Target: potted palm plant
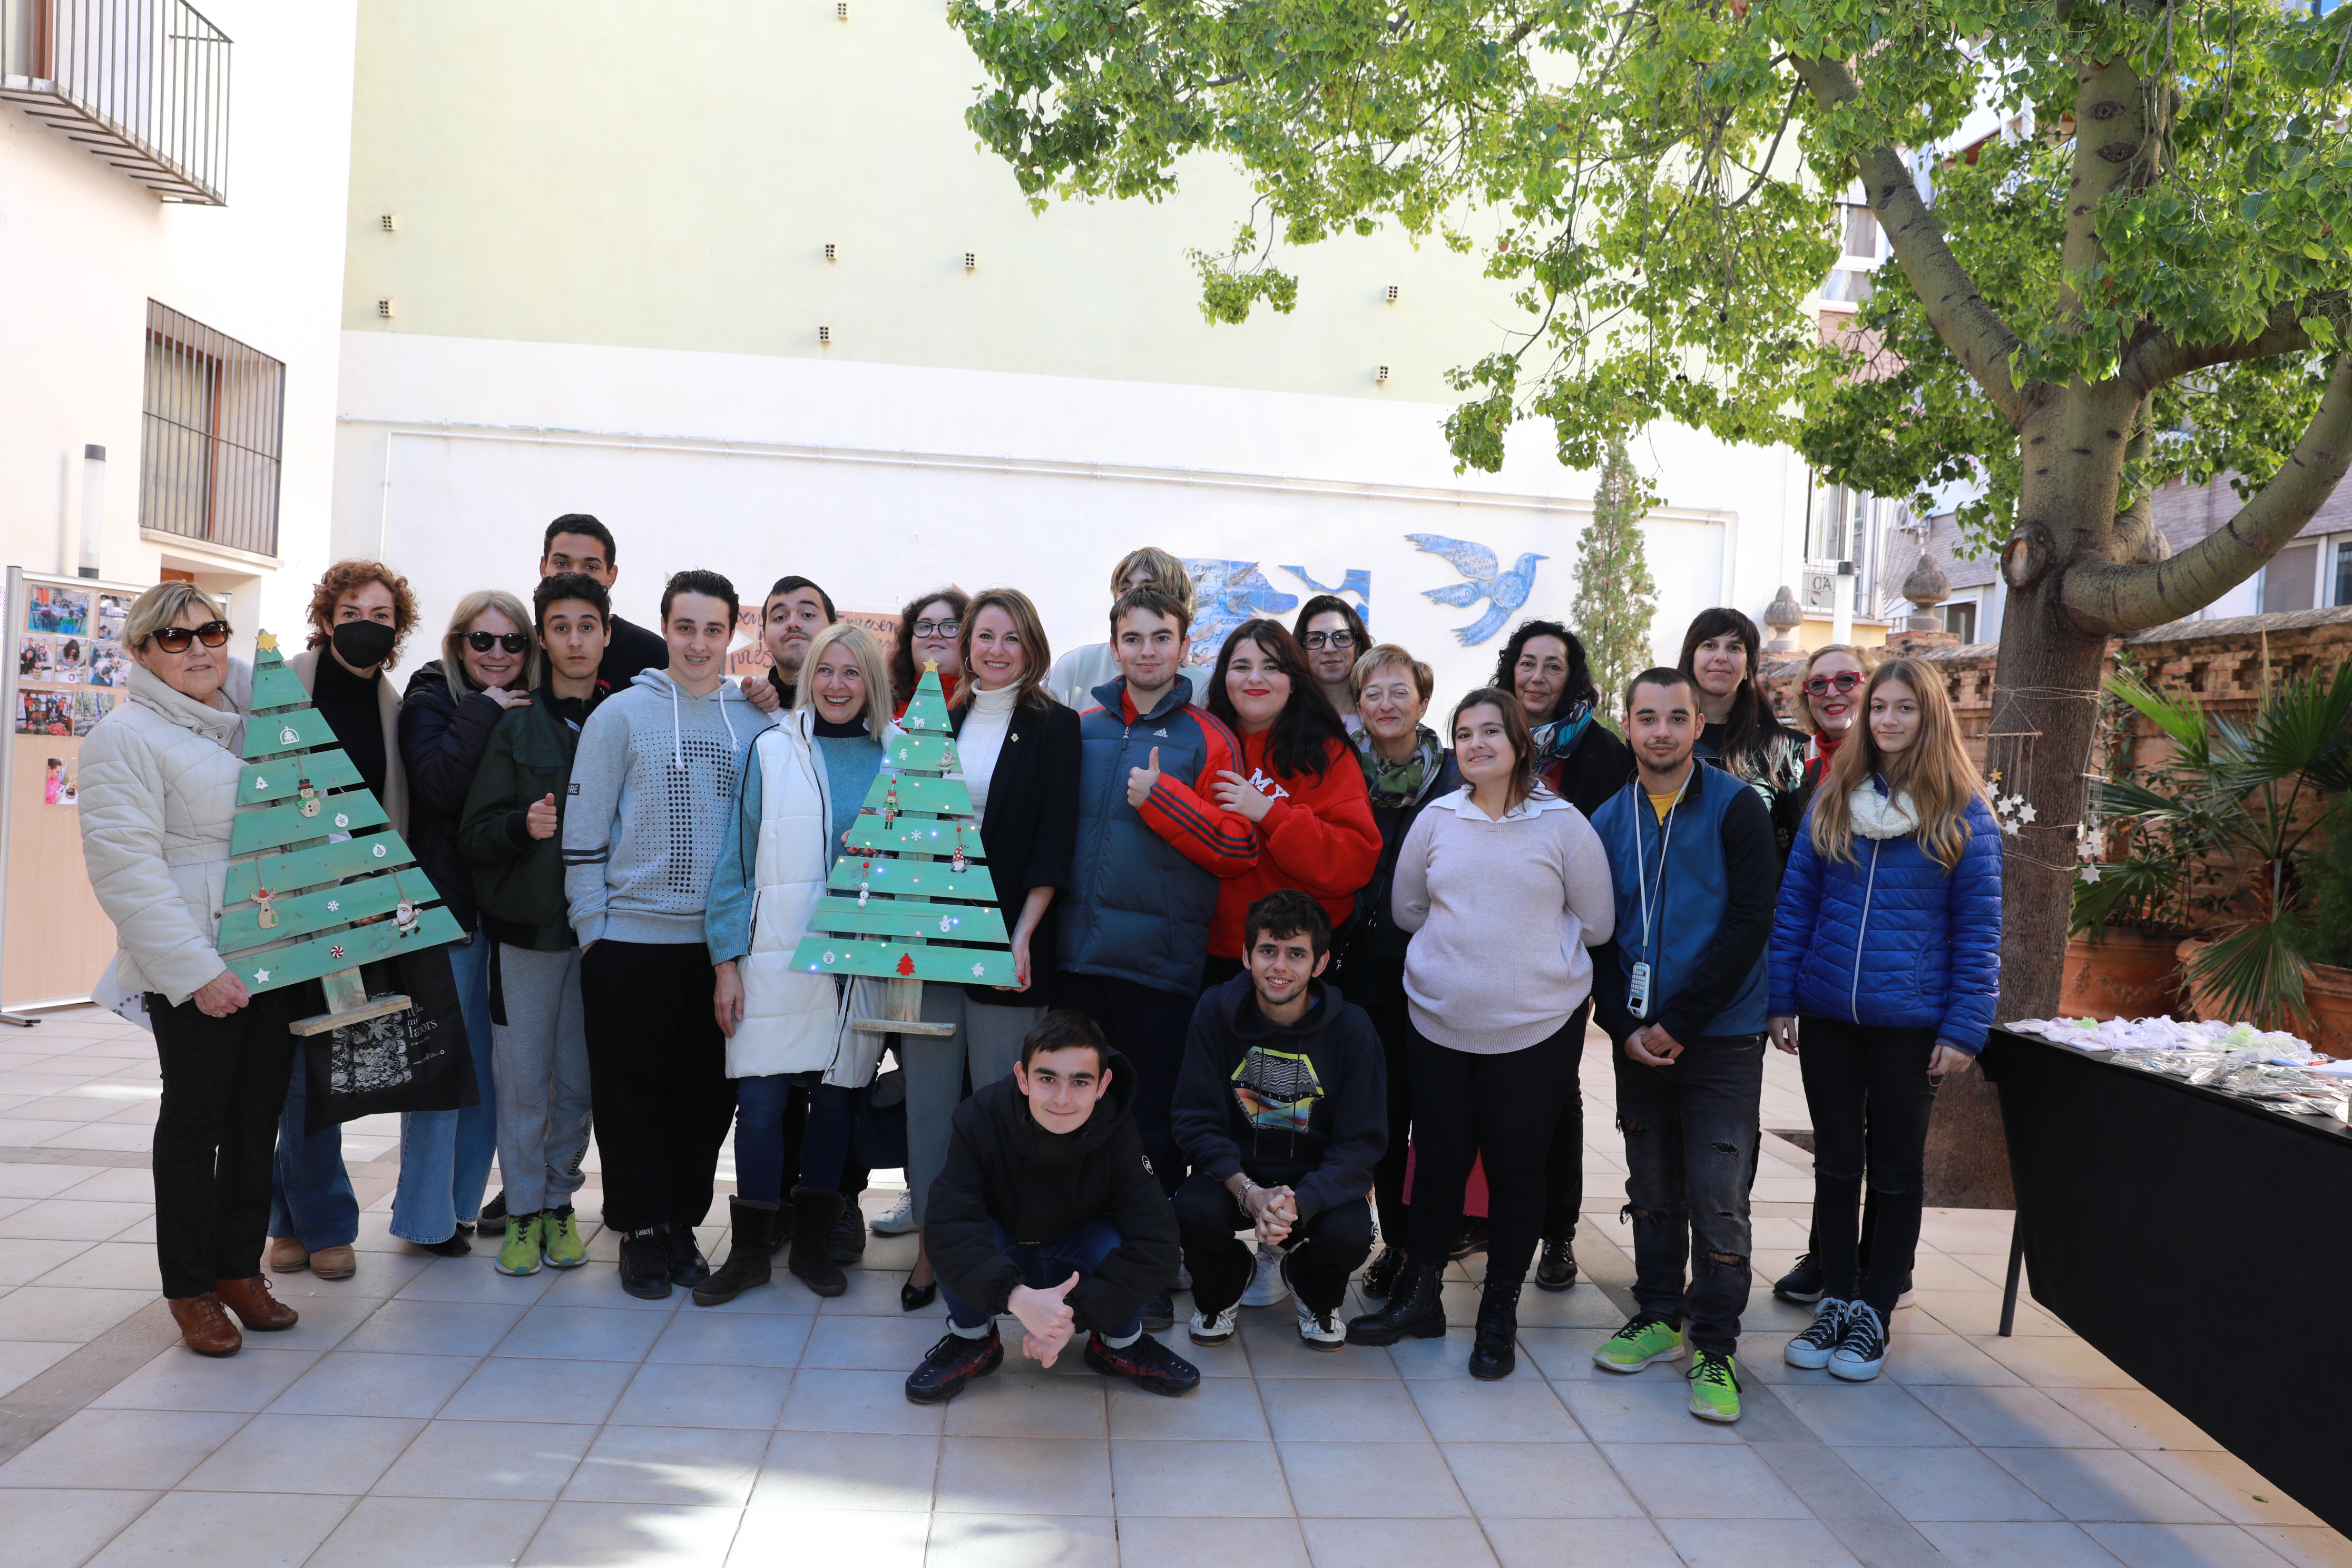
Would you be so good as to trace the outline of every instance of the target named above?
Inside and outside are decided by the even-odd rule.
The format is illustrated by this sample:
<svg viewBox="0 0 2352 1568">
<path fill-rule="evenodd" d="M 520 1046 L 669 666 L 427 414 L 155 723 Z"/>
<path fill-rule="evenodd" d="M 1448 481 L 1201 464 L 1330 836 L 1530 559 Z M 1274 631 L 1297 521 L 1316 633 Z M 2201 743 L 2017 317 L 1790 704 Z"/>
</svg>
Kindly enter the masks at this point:
<svg viewBox="0 0 2352 1568">
<path fill-rule="evenodd" d="M 2134 1017 L 2170 1015 L 2180 1006 L 2181 963 L 2177 952 L 2180 941 L 2203 923 L 2203 862 L 2184 841 L 2192 835 L 2188 824 L 2121 819 L 2085 834 L 2078 852 L 2086 862 L 2076 887 L 2062 980 L 2060 1012 L 2065 1016 Z M 2168 772 L 2141 759 L 2140 711 L 2118 694 L 2120 683 L 2112 683 L 2100 700 L 2105 783 L 2138 784 L 2160 794 L 2173 794 Z M 2117 655 L 2118 669 L 2128 681 L 2140 676 L 2127 647 Z"/>
<path fill-rule="evenodd" d="M 2352 1058 L 2352 796 L 2339 798 L 2328 822 L 2329 846 L 2315 878 L 2314 905 L 2319 942 L 2318 957 L 2306 978 L 2305 997 L 2315 1032 L 2313 1043 L 2331 1056 Z"/>
<path fill-rule="evenodd" d="M 2315 881 L 2328 818 L 2352 780 L 2352 663 L 2326 680 L 2305 676 L 2265 685 L 2255 712 L 2243 725 L 2212 715 L 2194 698 L 2158 692 L 2136 676 L 2113 679 L 2107 690 L 2145 717 L 2174 747 L 2171 759 L 2142 778 L 2104 779 L 2093 788 L 2094 806 L 2126 853 L 2087 868 L 2077 887 L 2074 921 L 2077 931 L 2140 913 L 2158 914 L 2195 931 L 2179 948 L 2189 1005 L 2198 1014 L 2311 1034 L 2310 975 L 2325 952 Z"/>
</svg>

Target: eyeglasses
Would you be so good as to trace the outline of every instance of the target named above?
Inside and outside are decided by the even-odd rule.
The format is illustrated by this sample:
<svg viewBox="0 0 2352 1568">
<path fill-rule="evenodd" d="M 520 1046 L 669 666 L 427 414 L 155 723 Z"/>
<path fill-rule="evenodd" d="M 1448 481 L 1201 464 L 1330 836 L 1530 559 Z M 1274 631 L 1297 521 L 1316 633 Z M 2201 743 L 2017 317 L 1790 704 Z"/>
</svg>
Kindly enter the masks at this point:
<svg viewBox="0 0 2352 1568">
<path fill-rule="evenodd" d="M 217 648 L 226 645 L 231 634 L 231 626 L 225 620 L 214 619 L 193 628 L 176 626 L 159 628 L 152 634 L 152 641 L 164 651 L 175 654 L 185 652 L 194 641 L 200 641 L 207 648 Z"/>
<path fill-rule="evenodd" d="M 466 636 L 467 646 L 477 653 L 488 653 L 495 644 L 509 654 L 520 654 L 530 647 L 530 635 L 518 632 L 497 634 L 485 631 L 469 631 Z"/>
<path fill-rule="evenodd" d="M 1813 676 L 1805 680 L 1803 689 L 1811 696 L 1826 696 L 1833 689 L 1841 695 L 1851 692 L 1864 681 L 1864 676 L 1858 672 L 1848 671 L 1831 676 Z"/>
<path fill-rule="evenodd" d="M 961 627 L 961 619 L 945 619 L 941 620 L 919 620 L 914 623 L 913 629 L 914 635 L 924 637 L 952 637 L 959 635 Z"/>
<path fill-rule="evenodd" d="M 1343 629 L 1328 632 L 1307 632 L 1300 639 L 1303 647 L 1309 650 L 1319 649 L 1328 647 L 1343 649 L 1354 647 L 1355 640 L 1351 632 Z"/>
</svg>

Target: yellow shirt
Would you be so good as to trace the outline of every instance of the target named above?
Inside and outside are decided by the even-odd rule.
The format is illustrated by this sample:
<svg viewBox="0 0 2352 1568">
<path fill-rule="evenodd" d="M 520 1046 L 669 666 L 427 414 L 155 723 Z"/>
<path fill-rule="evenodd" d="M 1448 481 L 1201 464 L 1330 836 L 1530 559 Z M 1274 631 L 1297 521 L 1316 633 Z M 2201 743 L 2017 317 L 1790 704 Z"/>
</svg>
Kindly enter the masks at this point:
<svg viewBox="0 0 2352 1568">
<path fill-rule="evenodd" d="M 1644 792 L 1656 816 L 1658 821 L 1662 826 L 1669 810 L 1682 791 L 1678 790 L 1663 794 Z"/>
</svg>

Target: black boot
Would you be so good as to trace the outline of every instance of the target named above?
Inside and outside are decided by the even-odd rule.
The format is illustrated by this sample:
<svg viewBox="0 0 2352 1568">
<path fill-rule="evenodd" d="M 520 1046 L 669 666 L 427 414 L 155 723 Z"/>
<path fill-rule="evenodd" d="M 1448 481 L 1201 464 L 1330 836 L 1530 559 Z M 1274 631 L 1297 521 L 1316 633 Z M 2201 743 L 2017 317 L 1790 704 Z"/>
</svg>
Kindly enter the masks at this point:
<svg viewBox="0 0 2352 1568">
<path fill-rule="evenodd" d="M 503 1234 L 507 1227 L 509 1217 L 505 1192 L 503 1187 L 481 1207 L 476 1223 L 480 1234 L 487 1236 Z"/>
<path fill-rule="evenodd" d="M 845 1264 L 859 1261 L 866 1249 L 868 1238 L 866 1227 L 861 1206 L 855 1200 L 844 1197 L 838 1216 L 834 1222 L 827 1247 L 827 1255 L 835 1263 Z"/>
<path fill-rule="evenodd" d="M 770 1251 L 772 1258 L 782 1253 L 789 1242 L 792 1233 L 793 1206 L 788 1191 L 776 1206 L 776 1214 L 770 1234 Z"/>
<path fill-rule="evenodd" d="M 845 1203 L 841 1194 L 820 1189 L 795 1187 L 793 1192 L 793 1224 L 787 1264 L 789 1271 L 821 1297 L 838 1297 L 846 1292 L 846 1276 L 828 1255 L 828 1241 Z"/>
<path fill-rule="evenodd" d="M 1572 1250 L 1573 1241 L 1572 1235 L 1547 1238 L 1543 1243 L 1535 1275 L 1536 1283 L 1542 1289 L 1554 1292 L 1564 1291 L 1573 1287 L 1578 1278 L 1578 1266 Z"/>
<path fill-rule="evenodd" d="M 729 1302 L 746 1290 L 769 1284 L 772 1279 L 772 1248 L 770 1234 L 777 1215 L 776 1205 L 730 1196 L 730 1242 L 728 1258 L 718 1270 L 693 1289 L 693 1301 L 699 1306 L 713 1306 Z"/>
<path fill-rule="evenodd" d="M 1468 1368 L 1472 1377 L 1490 1381 L 1508 1376 L 1516 1368 L 1517 1310 L 1524 1281 L 1489 1279 L 1484 1282 Z"/>
<path fill-rule="evenodd" d="M 666 1237 L 658 1227 L 652 1227 L 624 1235 L 619 1245 L 619 1275 L 625 1293 L 641 1299 L 657 1300 L 669 1297 L 672 1288 Z"/>
<path fill-rule="evenodd" d="M 1379 1256 L 1364 1272 L 1359 1289 L 1367 1299 L 1381 1300 L 1388 1298 L 1405 1259 L 1402 1249 L 1393 1246 L 1384 1246 Z"/>
<path fill-rule="evenodd" d="M 1385 1347 L 1408 1337 L 1423 1338 L 1442 1337 L 1447 1327 L 1440 1294 L 1440 1273 L 1408 1258 L 1399 1272 L 1386 1303 L 1380 1310 L 1351 1320 L 1348 1331 L 1349 1343 Z"/>
</svg>

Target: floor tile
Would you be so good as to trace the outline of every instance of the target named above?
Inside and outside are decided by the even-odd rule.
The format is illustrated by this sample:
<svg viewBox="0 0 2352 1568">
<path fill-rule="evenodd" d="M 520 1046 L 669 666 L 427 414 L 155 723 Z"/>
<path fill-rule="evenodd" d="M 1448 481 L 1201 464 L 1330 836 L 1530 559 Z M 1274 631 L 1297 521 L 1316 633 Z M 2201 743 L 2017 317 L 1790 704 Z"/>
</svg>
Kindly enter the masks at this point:
<svg viewBox="0 0 2352 1568">
<path fill-rule="evenodd" d="M 1202 1512 L 1204 1500 L 1215 1499 L 1214 1514 L 1227 1518 L 1291 1518 L 1292 1508 L 1274 1445 L 1265 1440 L 1122 1439 L 1109 1445 L 1115 1506 L 1119 1516 L 1195 1517 Z"/>
<path fill-rule="evenodd" d="M 268 1406 L 272 1413 L 325 1415 L 347 1414 L 419 1418 L 434 1416 L 478 1363 L 474 1358 L 336 1350 L 321 1357 Z M 236 1359 L 252 1354 L 250 1347 Z"/>
<path fill-rule="evenodd" d="M 85 1410 L 74 1414 L 0 1468 L 0 1487 L 102 1489 L 131 1476 L 159 1489 L 173 1486 L 247 1423 L 247 1415 L 223 1413 Z"/>
<path fill-rule="evenodd" d="M 38 1284 L 131 1290 L 152 1295 L 160 1293 L 161 1286 L 157 1256 L 154 1246 L 118 1241 L 90 1244 L 39 1278 Z M 7 1248 L 22 1243 L 0 1243 L 0 1258 L 5 1258 Z"/>
<path fill-rule="evenodd" d="M 1985 1352 L 1977 1342 L 1956 1335 L 1923 1335 L 1907 1337 L 1888 1359 L 1884 1375 L 1903 1385 L 1954 1384 L 1978 1386 L 2014 1386 L 2023 1382 L 2017 1373 Z M 2039 1339 L 2025 1342 L 2046 1345 L 2054 1342 Z"/>
<path fill-rule="evenodd" d="M 1811 1512 L 1757 1454 L 1741 1445 L 1603 1443 L 1600 1446 L 1620 1479 L 1653 1517 L 1738 1520 L 1806 1519 Z"/>
<path fill-rule="evenodd" d="M 6 1162 L 0 1163 L 0 1197 L 48 1198 L 75 1185 L 88 1176 L 87 1168 L 44 1163 L 38 1164 Z M 8 1081 L 15 1082 L 15 1075 L 10 1075 Z"/>
<path fill-rule="evenodd" d="M 1554 1385 L 1580 1428 L 1594 1441 L 1608 1443 L 1738 1444 L 1743 1440 L 1736 1427 L 1700 1420 L 1689 1411 L 1689 1390 L 1677 1363 L 1652 1367 L 1634 1374 L 1604 1374 L 1606 1381 L 1566 1382 Z"/>
<path fill-rule="evenodd" d="M 1108 1517 L 1060 1517 L 1007 1514 L 940 1514 L 932 1521 L 925 1561 L 926 1568 L 1113 1568 L 1119 1561 L 1118 1540 Z"/>
<path fill-rule="evenodd" d="M 609 1426 L 603 1429 L 563 1491 L 564 1499 L 602 1502 L 740 1507 L 751 1492 L 770 1434 L 738 1430 Z"/>
<path fill-rule="evenodd" d="M 236 1355 L 226 1358 L 200 1357 L 175 1344 L 90 1402 L 90 1408 L 152 1410 L 198 1410 L 257 1412 L 268 1406 L 319 1360 L 319 1352 L 249 1342 Z"/>
<path fill-rule="evenodd" d="M 541 1523 L 544 1510 L 457 1497 L 371 1497 L 362 1498 L 307 1563 L 305 1568 L 505 1568 L 515 1561 Z"/>
<path fill-rule="evenodd" d="M 602 1424 L 639 1368 L 629 1363 L 492 1357 L 478 1364 L 437 1413 L 441 1419 Z"/>
<path fill-rule="evenodd" d="M 1553 1440 L 1538 1442 L 1450 1442 L 1440 1445 L 1454 1477 L 1474 1514 L 1484 1520 L 1518 1517 L 1564 1520 L 1642 1517 L 1643 1512 L 1596 1447 L 1583 1442 Z"/>
<path fill-rule="evenodd" d="M 1279 1322 L 1249 1323 L 1246 1312 L 1238 1341 L 1247 1355 L 1249 1372 L 1259 1378 L 1390 1379 L 1399 1375 L 1387 1349 L 1349 1344 L 1337 1353 L 1309 1349 L 1298 1341 L 1294 1319 Z M 1211 1375 L 1207 1363 L 1215 1363 L 1220 1368 L 1234 1364 L 1225 1358 L 1203 1355 L 1203 1375 Z"/>
<path fill-rule="evenodd" d="M 747 1428 L 765 1432 L 775 1426 L 793 1374 L 785 1369 L 760 1366 L 647 1363 L 641 1367 L 609 1419 L 620 1425 Z"/>
<path fill-rule="evenodd" d="M 11 1287 L 41 1281 L 97 1245 L 89 1240 L 13 1237 L 0 1240 L 0 1287 Z M 87 1283 L 90 1281 L 61 1279 L 46 1280 L 51 1284 Z M 152 1272 L 152 1253 L 148 1254 L 151 1276 Z"/>
<path fill-rule="evenodd" d="M 494 1350 L 499 1356 L 526 1356 L 569 1360 L 642 1360 L 670 1320 L 618 1309 L 540 1305 L 528 1310 Z"/>
<path fill-rule="evenodd" d="M 0 1397 L 4 1397 L 82 1347 L 63 1342 L 0 1342 Z"/>
<path fill-rule="evenodd" d="M 1690 1568 L 1859 1568 L 1858 1561 L 1826 1526 L 1812 1519 L 1742 1521 L 1679 1519 L 1660 1521 L 1658 1527 Z"/>
<path fill-rule="evenodd" d="M 2076 1524 L 2067 1523 L 1929 1522 L 1919 1525 L 1920 1532 L 1944 1555 L 1965 1568 L 2118 1568 L 2118 1561 Z"/>
<path fill-rule="evenodd" d="M 1985 1451 L 2067 1518 L 2078 1521 L 2217 1523 L 2219 1515 L 2132 1454 L 2119 1449 L 1989 1448 Z"/>
<path fill-rule="evenodd" d="M 2111 1440 L 2036 1388 L 1978 1388 L 1956 1386 L 1922 1386 L 1912 1391 L 1920 1401 L 1969 1442 L 1984 1447 L 2044 1447 L 2075 1448 L 2112 1447 Z"/>
<path fill-rule="evenodd" d="M 1454 1568 L 1493 1568 L 1496 1560 L 1477 1525 L 1471 1521 L 1385 1518 L 1302 1518 L 1299 1524 L 1314 1568 L 1431 1568 L 1432 1563 Z"/>
<path fill-rule="evenodd" d="M 2139 1452 L 2139 1459 L 2210 1508 L 2223 1519 L 2243 1525 L 2316 1526 L 2321 1522 L 2308 1508 L 2292 1498 L 2234 1456 L 2224 1452 L 2199 1450 Z"/>
<path fill-rule="evenodd" d="M 755 1509 L 824 1510 L 884 1512 L 919 1511 L 932 1508 L 940 1459 L 940 1438 L 929 1435 L 778 1431 L 769 1441 L 750 1500 Z"/>
<path fill-rule="evenodd" d="M 940 1451 L 935 1507 L 940 1513 L 1108 1515 L 1113 1510 L 1108 1443 L 1098 1439 L 1037 1439 L 1013 1443 L 984 1437 L 945 1437 Z"/>
<path fill-rule="evenodd" d="M 139 1310 L 161 1300 L 157 1289 L 117 1289 L 59 1287 L 26 1284 L 0 1296 L 0 1340 L 86 1343 Z"/>
<path fill-rule="evenodd" d="M 805 1367 L 858 1370 L 896 1370 L 902 1378 L 911 1372 L 943 1331 L 937 1318 L 897 1319 L 865 1316 L 815 1319 L 801 1364 Z M 1022 1364 L 1015 1349 L 1007 1345 L 1007 1366 Z"/>
<path fill-rule="evenodd" d="M 1833 1382 L 1819 1386 L 1782 1386 L 1778 1390 L 1780 1400 L 1825 1442 L 1832 1445 L 1916 1447 L 1964 1446 L 1964 1440 L 1902 1386 L 1884 1382 L 1856 1384 Z"/>
<path fill-rule="evenodd" d="M 1435 1444 L 1278 1440 L 1277 1447 L 1290 1489 L 1293 1509 L 1301 1518 L 1353 1519 L 1378 1517 L 1435 1519 L 1467 1516 L 1469 1511 Z"/>
<path fill-rule="evenodd" d="M 1275 1438 L 1306 1441 L 1390 1442 L 1426 1444 L 1433 1435 L 1412 1396 L 1402 1382 L 1393 1379 L 1322 1379 L 1261 1376 L 1257 1390 Z"/>
<path fill-rule="evenodd" d="M 799 1364 L 814 1320 L 808 1317 L 774 1314 L 724 1314 L 689 1305 L 670 1317 L 647 1358 L 654 1363 L 698 1363 L 719 1365 L 789 1368 Z"/>
<path fill-rule="evenodd" d="M 1248 1378 L 1204 1378 L 1194 1391 L 1177 1399 L 1150 1394 L 1123 1382 L 1106 1382 L 1109 1434 L 1115 1438 L 1164 1437 L 1171 1438 L 1250 1439 L 1266 1437 L 1269 1432 L 1255 1381 Z"/>
<path fill-rule="evenodd" d="M 1309 1558 L 1298 1526 L 1292 1521 L 1206 1517 L 1139 1517 L 1122 1514 L 1118 1526 L 1120 1568 L 1234 1568 L 1245 1563 L 1251 1568 L 1309 1568 Z"/>
<path fill-rule="evenodd" d="M 2294 1568 L 2352 1568 L 2352 1542 L 2335 1531 L 2318 1527 L 2249 1526 L 2249 1532 Z"/>
<path fill-rule="evenodd" d="M 2084 1527 L 2088 1534 L 2130 1568 L 2284 1568 L 2284 1560 L 2247 1531 L 2229 1524 L 2091 1523 Z"/>
<path fill-rule="evenodd" d="M 520 1307 L 487 1304 L 392 1300 L 384 1302 L 342 1342 L 342 1349 L 396 1353 L 477 1357 L 486 1354 L 508 1334 L 523 1312 Z"/>
<path fill-rule="evenodd" d="M 1576 1521 L 1573 1529 L 1564 1529 L 1558 1521 L 1500 1519 L 1482 1521 L 1486 1535 L 1503 1568 L 1682 1568 L 1682 1560 L 1654 1525 L 1645 1519 Z"/>
<path fill-rule="evenodd" d="M 2050 1396 L 2123 1447 L 2138 1450 L 2154 1449 L 2220 1451 L 2221 1446 L 2154 1394 L 2143 1389 L 2053 1389 Z"/>
<path fill-rule="evenodd" d="M 1613 1329 L 1521 1330 L 1519 1344 L 1523 1358 L 1549 1380 L 1594 1381 L 1622 1376 L 1599 1368 L 1592 1361 L 1593 1352 L 1613 1333 Z"/>
<path fill-rule="evenodd" d="M 533 1305 L 546 1290 L 558 1271 L 543 1268 L 536 1274 L 518 1277 L 500 1274 L 494 1266 L 496 1238 L 478 1238 L 473 1255 L 456 1258 L 434 1258 L 399 1288 L 398 1300 L 480 1302 L 523 1306 Z"/>
<path fill-rule="evenodd" d="M 943 1428 L 944 1408 L 914 1405 L 904 1397 L 904 1372 L 803 1368 L 797 1373 L 778 1422 L 782 1428 L 804 1431 L 938 1435 Z"/>
<path fill-rule="evenodd" d="M 367 1492 L 425 1425 L 422 1421 L 352 1415 L 257 1415 L 194 1469 L 181 1485 L 197 1490 L 362 1494 Z"/>
<path fill-rule="evenodd" d="M 730 1550 L 742 1512 L 736 1507 L 649 1506 L 566 1500 L 552 1505 L 520 1561 L 523 1568 L 722 1568 Z"/>
<path fill-rule="evenodd" d="M 1551 1387 L 1535 1376 L 1517 1375 L 1496 1383 L 1412 1380 L 1406 1384 L 1430 1435 L 1441 1442 L 1582 1441 L 1583 1436 Z"/>
<path fill-rule="evenodd" d="M 427 1425 L 371 1489 L 379 1495 L 420 1498 L 443 1497 L 484 1500 L 554 1500 L 568 1481 L 597 1434 L 595 1426 L 523 1422 L 435 1421 Z"/>
<path fill-rule="evenodd" d="M 922 1568 L 931 1521 L 928 1512 L 761 1509 L 755 1506 L 745 1510 L 728 1560 L 729 1568 L 779 1568 L 779 1564 L 800 1565 L 855 1564 L 856 1568 Z"/>
<path fill-rule="evenodd" d="M 89 1568 L 177 1568 L 192 1563 L 236 1563 L 240 1568 L 297 1568 L 341 1521 L 355 1500 L 347 1497 L 289 1493 L 268 1495 L 175 1491 L 159 1500 L 89 1561 Z M 257 1520 L 268 1521 L 268 1529 L 256 1529 Z"/>
<path fill-rule="evenodd" d="M 950 1436 L 1036 1438 L 1101 1438 L 1107 1435 L 1106 1394 L 1113 1380 L 1103 1378 L 1070 1378 L 1048 1372 L 1021 1371 L 1010 1365 L 971 1384 L 945 1408 L 945 1432 Z M 1177 1399 L 1145 1394 L 1121 1382 L 1129 1391 L 1163 1404 L 1186 1404 L 1192 1396 Z"/>
<path fill-rule="evenodd" d="M 1974 1448 L 1874 1447 L 1840 1447 L 1839 1456 L 1907 1521 L 2050 1521 L 2062 1516 L 2004 1469 Z"/>
<path fill-rule="evenodd" d="M 99 1489 L 0 1490 L 0 1541 L 6 1541 L 9 1568 L 75 1568 L 148 1507 L 160 1494 L 149 1491 Z"/>
</svg>

